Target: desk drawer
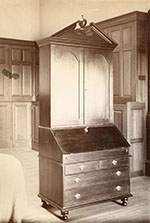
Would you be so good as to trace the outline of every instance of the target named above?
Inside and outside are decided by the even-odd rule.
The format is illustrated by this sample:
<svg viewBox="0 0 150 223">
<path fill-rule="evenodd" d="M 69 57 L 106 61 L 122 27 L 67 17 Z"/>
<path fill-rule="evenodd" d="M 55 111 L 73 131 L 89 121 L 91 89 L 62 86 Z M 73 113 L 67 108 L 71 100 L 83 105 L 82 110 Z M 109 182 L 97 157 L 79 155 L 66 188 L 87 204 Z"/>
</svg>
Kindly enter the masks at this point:
<svg viewBox="0 0 150 223">
<path fill-rule="evenodd" d="M 129 186 L 129 180 L 125 180 L 127 181 L 119 181 L 102 184 L 98 185 L 82 187 L 83 188 L 78 188 L 66 191 L 65 194 L 64 198 L 65 200 L 65 205 L 66 207 L 77 206 L 83 204 L 90 203 L 98 201 L 110 199 L 121 196 L 129 194 L 130 191 Z"/>
<path fill-rule="evenodd" d="M 77 174 L 66 176 L 64 178 L 64 189 L 66 190 L 74 188 L 84 187 L 88 185 L 88 186 L 93 185 L 102 184 L 109 181 L 109 182 L 119 180 L 128 179 L 129 177 L 128 167 L 122 167 L 118 168 L 114 168 L 109 170 L 106 169 L 106 170 L 95 171 L 86 173 Z"/>
<path fill-rule="evenodd" d="M 103 150 L 91 152 L 78 153 L 66 154 L 63 155 L 63 163 L 65 164 L 83 162 L 91 161 L 99 159 L 110 159 L 108 158 L 119 156 L 117 157 L 122 157 L 126 156 L 127 158 L 129 151 L 128 153 L 128 148 L 113 148 L 115 149 Z"/>
<path fill-rule="evenodd" d="M 126 157 L 122 158 L 115 158 L 104 160 L 99 161 L 100 163 L 100 169 L 106 169 L 119 167 L 124 166 L 128 166 L 128 158 Z"/>
<path fill-rule="evenodd" d="M 80 173 L 92 171 L 98 170 L 98 168 L 99 162 L 97 161 L 90 161 L 92 162 L 87 162 L 79 163 L 75 164 L 65 165 L 65 175 Z"/>
</svg>

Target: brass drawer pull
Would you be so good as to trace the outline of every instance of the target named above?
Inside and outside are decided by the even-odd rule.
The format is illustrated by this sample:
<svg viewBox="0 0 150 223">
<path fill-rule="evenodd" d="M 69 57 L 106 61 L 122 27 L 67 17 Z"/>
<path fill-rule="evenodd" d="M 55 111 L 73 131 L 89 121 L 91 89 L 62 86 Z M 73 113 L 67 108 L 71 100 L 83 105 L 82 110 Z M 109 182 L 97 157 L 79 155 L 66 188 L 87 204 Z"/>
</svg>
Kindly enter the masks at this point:
<svg viewBox="0 0 150 223">
<path fill-rule="evenodd" d="M 117 188 L 116 189 L 117 191 L 121 191 L 122 187 L 119 185 L 115 187 Z"/>
<path fill-rule="evenodd" d="M 82 164 L 83 165 L 80 165 L 79 169 L 82 170 L 86 167 L 86 166 Z"/>
<path fill-rule="evenodd" d="M 78 193 L 76 194 L 75 195 L 74 197 L 78 200 L 79 198 L 80 200 L 81 195 Z"/>
<path fill-rule="evenodd" d="M 120 173 L 122 172 L 118 170 L 116 173 L 117 176 L 121 176 L 122 173 Z"/>
<path fill-rule="evenodd" d="M 114 166 L 117 165 L 118 161 L 117 160 L 113 160 L 112 163 Z"/>
<path fill-rule="evenodd" d="M 80 179 L 81 178 L 75 178 L 74 181 L 75 183 L 79 183 Z"/>
</svg>

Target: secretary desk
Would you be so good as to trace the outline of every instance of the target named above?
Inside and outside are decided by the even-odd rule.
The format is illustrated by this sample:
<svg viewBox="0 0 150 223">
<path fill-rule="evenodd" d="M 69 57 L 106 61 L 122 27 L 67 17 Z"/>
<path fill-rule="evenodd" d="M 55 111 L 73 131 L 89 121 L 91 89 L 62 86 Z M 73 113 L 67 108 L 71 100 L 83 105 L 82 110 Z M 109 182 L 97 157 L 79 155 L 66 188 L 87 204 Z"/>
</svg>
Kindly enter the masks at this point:
<svg viewBox="0 0 150 223">
<path fill-rule="evenodd" d="M 118 45 L 93 23 L 86 25 L 87 21 L 84 19 L 77 21 L 47 38 L 38 41 L 40 55 L 39 58 L 40 78 L 39 76 L 40 112 L 39 141 L 40 141 L 39 152 L 39 195 L 44 205 L 51 205 L 59 209 L 63 220 L 67 220 L 68 216 L 69 210 L 104 201 L 121 199 L 123 206 L 127 205 L 127 201 L 130 196 L 129 157 L 129 144 L 117 128 L 113 123 L 113 90 L 112 85 L 113 81 L 112 58 L 112 51 Z"/>
</svg>

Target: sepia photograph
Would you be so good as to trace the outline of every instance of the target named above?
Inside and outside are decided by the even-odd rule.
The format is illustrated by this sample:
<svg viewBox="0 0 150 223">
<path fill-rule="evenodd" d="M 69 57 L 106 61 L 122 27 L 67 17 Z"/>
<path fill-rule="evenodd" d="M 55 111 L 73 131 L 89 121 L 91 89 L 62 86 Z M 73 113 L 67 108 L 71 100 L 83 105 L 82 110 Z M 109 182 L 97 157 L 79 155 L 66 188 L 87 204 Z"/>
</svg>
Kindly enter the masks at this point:
<svg viewBox="0 0 150 223">
<path fill-rule="evenodd" d="M 0 0 L 0 223 L 142 223 L 150 223 L 150 0 Z"/>
</svg>

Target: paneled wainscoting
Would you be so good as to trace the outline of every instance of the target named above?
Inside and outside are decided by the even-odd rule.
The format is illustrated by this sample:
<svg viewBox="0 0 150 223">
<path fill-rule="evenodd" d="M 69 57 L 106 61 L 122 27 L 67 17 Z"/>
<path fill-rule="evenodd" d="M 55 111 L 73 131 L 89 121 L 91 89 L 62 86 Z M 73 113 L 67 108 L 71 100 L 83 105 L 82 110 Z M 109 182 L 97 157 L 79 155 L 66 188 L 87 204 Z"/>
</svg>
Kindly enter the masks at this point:
<svg viewBox="0 0 150 223">
<path fill-rule="evenodd" d="M 140 177 L 131 178 L 131 190 L 133 197 L 129 199 L 128 206 L 124 207 L 114 202 L 107 202 L 89 206 L 74 210 L 70 211 L 69 218 L 67 222 L 76 223 L 149 223 L 150 221 L 150 178 L 144 176 Z M 23 166 L 25 175 L 27 192 L 28 202 L 29 207 L 25 217 L 22 223 L 59 223 L 63 221 L 56 216 L 55 215 L 61 215 L 59 211 L 49 206 L 49 211 L 42 207 L 41 206 L 41 200 L 37 197 L 39 184 L 38 173 L 38 152 L 31 150 L 23 150 L 15 149 L 11 150 L 1 149 L 0 152 L 14 155 L 14 156 L 20 160 Z M 54 216 L 50 211 L 54 212 Z"/>
</svg>

